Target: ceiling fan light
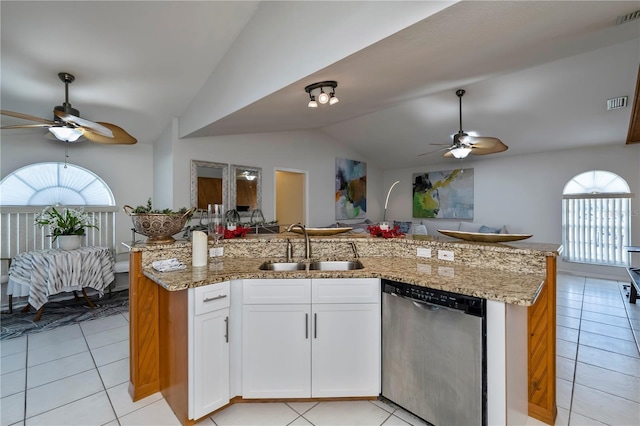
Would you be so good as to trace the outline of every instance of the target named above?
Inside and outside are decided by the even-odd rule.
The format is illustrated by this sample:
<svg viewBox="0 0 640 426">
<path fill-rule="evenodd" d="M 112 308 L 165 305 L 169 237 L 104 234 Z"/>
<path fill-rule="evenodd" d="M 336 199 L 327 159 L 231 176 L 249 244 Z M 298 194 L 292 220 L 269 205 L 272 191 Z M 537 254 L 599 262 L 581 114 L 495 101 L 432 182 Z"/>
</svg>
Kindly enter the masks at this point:
<svg viewBox="0 0 640 426">
<path fill-rule="evenodd" d="M 460 148 L 455 148 L 450 151 L 453 156 L 458 159 L 462 159 L 467 157 L 471 151 L 471 148 L 465 147 L 458 147 Z"/>
<path fill-rule="evenodd" d="M 321 89 L 321 91 L 318 97 L 318 102 L 322 104 L 326 104 L 329 100 L 329 95 L 326 93 Z"/>
<path fill-rule="evenodd" d="M 69 142 L 74 142 L 78 140 L 83 134 L 83 130 L 75 128 L 69 127 L 50 127 L 48 130 L 53 133 L 56 138 L 62 141 Z"/>
</svg>

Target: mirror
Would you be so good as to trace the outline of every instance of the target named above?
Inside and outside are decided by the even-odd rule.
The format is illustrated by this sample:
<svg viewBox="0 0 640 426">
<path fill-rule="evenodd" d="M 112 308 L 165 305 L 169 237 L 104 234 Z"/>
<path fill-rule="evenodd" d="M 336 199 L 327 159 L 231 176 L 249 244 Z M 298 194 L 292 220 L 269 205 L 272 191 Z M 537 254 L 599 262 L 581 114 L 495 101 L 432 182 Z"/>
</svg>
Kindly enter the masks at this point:
<svg viewBox="0 0 640 426">
<path fill-rule="evenodd" d="M 230 188 L 229 209 L 236 209 L 241 217 L 250 217 L 253 210 L 257 209 L 261 209 L 261 168 L 255 167 L 236 165 L 231 165 L 230 172 Z"/>
<path fill-rule="evenodd" d="M 208 204 L 227 204 L 228 168 L 228 164 L 195 160 L 191 160 L 191 206 L 206 210 Z"/>
</svg>

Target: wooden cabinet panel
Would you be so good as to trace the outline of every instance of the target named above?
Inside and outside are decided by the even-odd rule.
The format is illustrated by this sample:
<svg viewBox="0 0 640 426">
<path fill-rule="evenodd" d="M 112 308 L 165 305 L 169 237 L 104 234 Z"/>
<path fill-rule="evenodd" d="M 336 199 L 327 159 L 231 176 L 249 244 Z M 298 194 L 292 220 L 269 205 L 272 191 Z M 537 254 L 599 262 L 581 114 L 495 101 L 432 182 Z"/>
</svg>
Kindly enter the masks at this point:
<svg viewBox="0 0 640 426">
<path fill-rule="evenodd" d="M 139 400 L 160 390 L 159 370 L 159 329 L 157 320 L 158 316 L 158 285 L 143 275 L 141 264 L 141 252 L 131 252 L 130 257 L 129 292 L 130 352 L 130 376 L 129 393 L 133 401 Z"/>
<path fill-rule="evenodd" d="M 184 423 L 188 420 L 188 365 L 188 345 L 189 341 L 188 324 L 188 296 L 186 291 L 169 291 L 157 285 L 158 289 L 158 321 L 160 329 L 159 338 L 160 372 L 160 388 L 163 395 L 180 421 Z"/>
<path fill-rule="evenodd" d="M 547 257 L 547 276 L 546 281 L 534 305 L 528 308 L 528 382 L 529 416 L 535 418 L 553 426 L 557 412 L 556 401 L 556 355 L 555 351 L 556 337 L 556 257 Z"/>
</svg>

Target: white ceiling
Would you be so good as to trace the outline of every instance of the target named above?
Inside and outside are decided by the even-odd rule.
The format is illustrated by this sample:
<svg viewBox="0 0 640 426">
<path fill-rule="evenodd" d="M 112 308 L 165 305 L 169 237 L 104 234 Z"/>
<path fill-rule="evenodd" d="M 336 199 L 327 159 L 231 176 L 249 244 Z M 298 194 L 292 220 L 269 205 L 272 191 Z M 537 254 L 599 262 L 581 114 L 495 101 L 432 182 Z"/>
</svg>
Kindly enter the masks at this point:
<svg viewBox="0 0 640 426">
<path fill-rule="evenodd" d="M 442 161 L 441 155 L 417 156 L 436 148 L 429 143 L 447 143 L 458 128 L 458 87 L 468 90 L 463 99 L 463 130 L 500 138 L 510 149 L 499 156 L 608 144 L 625 144 L 631 108 L 606 112 L 606 98 L 626 95 L 632 103 L 640 59 L 640 20 L 615 26 L 616 17 L 640 9 L 640 1 L 567 1 L 469 1 L 456 4 L 287 86 L 194 132 L 191 137 L 317 128 L 385 168 L 417 166 Z M 171 117 L 182 115 L 258 8 L 267 6 L 254 2 L 1 2 L 1 108 L 51 119 L 52 108 L 64 101 L 64 87 L 56 75 L 63 70 L 77 76 L 70 88 L 70 101 L 85 119 L 118 124 L 143 143 L 153 143 L 171 122 Z M 304 85 L 327 79 L 338 81 L 339 104 L 309 110 Z"/>
</svg>

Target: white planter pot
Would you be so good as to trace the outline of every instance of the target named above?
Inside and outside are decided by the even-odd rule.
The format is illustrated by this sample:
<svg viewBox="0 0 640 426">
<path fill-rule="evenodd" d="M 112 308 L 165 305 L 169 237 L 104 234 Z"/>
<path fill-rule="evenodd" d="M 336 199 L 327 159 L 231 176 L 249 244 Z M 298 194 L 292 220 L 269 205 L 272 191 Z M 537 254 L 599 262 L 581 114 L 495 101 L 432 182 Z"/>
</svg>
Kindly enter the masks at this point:
<svg viewBox="0 0 640 426">
<path fill-rule="evenodd" d="M 82 236 L 78 235 L 59 235 L 56 240 L 58 244 L 58 248 L 64 250 L 72 250 L 77 249 L 81 246 Z"/>
</svg>

